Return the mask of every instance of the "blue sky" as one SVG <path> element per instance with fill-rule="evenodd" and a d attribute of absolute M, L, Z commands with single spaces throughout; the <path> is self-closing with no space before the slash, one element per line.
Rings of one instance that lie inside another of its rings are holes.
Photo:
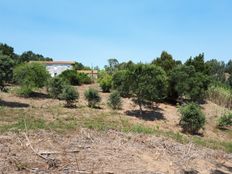
<path fill-rule="evenodd" d="M 191 56 L 204 52 L 206 59 L 215 59 L 227 61 L 232 57 L 232 15 L 231 11 L 232 5 L 232 0 L 0 0 L 0 42 L 6 43 L 14 47 L 16 53 L 20 54 L 24 51 L 30 50 L 58 60 L 71 60 L 78 61 L 90 66 L 94 66 L 98 65 L 102 67 L 107 63 L 107 59 L 112 58 L 117 58 L 120 62 L 131 60 L 135 62 L 150 62 L 153 58 L 158 57 L 163 49 L 172 54 L 174 58 L 184 61 Z"/>

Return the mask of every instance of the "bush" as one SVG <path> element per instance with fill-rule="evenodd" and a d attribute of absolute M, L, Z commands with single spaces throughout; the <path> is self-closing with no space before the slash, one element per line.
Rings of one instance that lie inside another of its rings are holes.
<path fill-rule="evenodd" d="M 185 133 L 186 132 L 193 134 L 197 133 L 200 129 L 204 127 L 205 123 L 205 117 L 203 113 L 198 105 L 194 103 L 190 103 L 190 104 L 185 105 L 180 108 L 179 110 L 181 114 L 180 125 Z"/>
<path fill-rule="evenodd" d="M 112 78 L 112 87 L 113 89 L 117 89 L 117 90 L 123 98 L 124 97 L 129 97 L 129 86 L 130 86 L 128 82 L 127 84 L 127 77 L 128 71 L 126 70 L 120 70 L 115 73 L 114 74 Z M 132 64 L 131 66 L 133 66 Z"/>
<path fill-rule="evenodd" d="M 92 80 L 87 74 L 83 73 L 77 73 L 77 76 L 79 80 L 80 84 L 91 84 L 92 82 Z"/>
<path fill-rule="evenodd" d="M 100 102 L 101 100 L 101 98 L 97 90 L 92 88 L 90 88 L 86 90 L 84 94 L 86 99 L 88 102 L 88 106 L 91 107 L 96 107 L 96 104 Z"/>
<path fill-rule="evenodd" d="M 25 63 L 27 64 L 22 64 L 18 66 L 14 69 L 14 80 L 19 84 L 33 90 L 33 88 L 40 88 L 47 84 L 47 82 L 50 76 L 48 71 L 47 71 L 45 66 L 41 64 L 37 63 Z"/>
<path fill-rule="evenodd" d="M 53 98 L 59 98 L 61 93 L 62 93 L 63 89 L 65 85 L 65 82 L 63 81 L 64 80 L 58 77 L 53 77 L 55 78 L 51 78 L 48 83 L 47 90 L 48 90 L 48 94 Z"/>
<path fill-rule="evenodd" d="M 121 98 L 120 95 L 121 94 L 117 91 L 113 91 L 110 95 L 108 99 L 108 105 L 113 109 L 120 109 L 122 104 Z"/>
<path fill-rule="evenodd" d="M 19 88 L 16 92 L 19 96 L 26 97 L 31 97 L 33 93 L 33 89 L 32 91 L 31 87 L 25 86 L 23 86 Z"/>
<path fill-rule="evenodd" d="M 228 126 L 232 126 L 232 113 L 228 113 L 226 114 L 225 114 L 219 118 L 218 123 L 218 125 L 216 125 L 220 128 L 223 128 Z"/>
<path fill-rule="evenodd" d="M 74 70 L 66 70 L 62 72 L 59 76 L 60 77 L 65 81 L 71 85 L 79 85 L 81 84 L 76 71 Z"/>
<path fill-rule="evenodd" d="M 65 85 L 61 94 L 61 99 L 65 100 L 66 102 L 66 106 L 69 107 L 73 107 L 76 105 L 74 104 L 77 99 L 79 98 L 79 94 L 75 89 L 75 88 L 69 85 L 66 85 L 66 87 Z"/>
<path fill-rule="evenodd" d="M 103 92 L 110 92 L 110 90 L 112 86 L 112 76 L 108 74 L 104 73 L 99 79 L 98 81 Z"/>

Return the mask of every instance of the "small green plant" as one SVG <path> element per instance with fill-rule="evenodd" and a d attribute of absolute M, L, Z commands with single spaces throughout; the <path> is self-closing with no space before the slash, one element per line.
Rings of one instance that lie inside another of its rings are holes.
<path fill-rule="evenodd" d="M 33 93 L 33 91 L 31 87 L 27 86 L 23 86 L 19 88 L 19 90 L 18 88 L 16 92 L 17 94 L 18 95 L 22 97 L 31 97 Z"/>
<path fill-rule="evenodd" d="M 103 92 L 110 92 L 110 90 L 112 86 L 112 76 L 106 73 L 102 73 L 98 80 L 98 81 Z"/>
<path fill-rule="evenodd" d="M 204 127 L 205 123 L 205 116 L 198 105 L 194 103 L 190 103 L 181 107 L 180 107 L 179 111 L 181 114 L 180 125 L 185 133 L 186 132 L 193 134 L 197 133 L 200 129 Z"/>
<path fill-rule="evenodd" d="M 75 104 L 74 104 L 77 99 L 79 98 L 79 94 L 75 89 L 75 88 L 70 85 L 66 85 L 63 90 L 61 94 L 61 99 L 65 100 L 66 102 L 66 107 L 75 107 Z"/>
<path fill-rule="evenodd" d="M 92 107 L 96 107 L 96 104 L 100 102 L 101 100 L 101 98 L 97 90 L 92 88 L 90 88 L 86 90 L 84 94 L 86 99 L 88 102 L 88 106 L 94 108 Z"/>
<path fill-rule="evenodd" d="M 219 118 L 217 126 L 219 128 L 224 128 L 230 126 L 232 126 L 232 113 L 228 113 L 223 115 Z"/>
<path fill-rule="evenodd" d="M 60 98 L 60 96 L 62 92 L 65 85 L 65 82 L 63 81 L 64 80 L 58 77 L 53 77 L 55 78 L 51 78 L 48 83 L 47 89 L 48 91 L 48 95 L 49 93 L 50 97 L 55 98 Z"/>
<path fill-rule="evenodd" d="M 120 93 L 117 91 L 113 91 L 110 95 L 108 99 L 108 106 L 115 110 L 116 109 L 120 109 L 122 104 L 121 97 L 120 98 Z"/>

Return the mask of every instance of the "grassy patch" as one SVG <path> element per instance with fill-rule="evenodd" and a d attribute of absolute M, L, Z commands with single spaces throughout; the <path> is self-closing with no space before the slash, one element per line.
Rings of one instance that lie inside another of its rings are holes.
<path fill-rule="evenodd" d="M 223 150 L 227 152 L 232 152 L 232 142 L 228 142 L 222 141 L 212 140 L 194 136 L 188 136 L 184 134 L 177 132 L 168 131 L 160 130 L 159 127 L 152 126 L 148 126 L 144 124 L 140 123 L 133 123 L 127 118 L 119 114 L 113 113 L 108 113 L 96 112 L 91 116 L 92 110 L 88 111 L 91 113 L 84 113 L 89 116 L 84 116 L 75 114 L 75 113 L 67 115 L 68 112 L 59 110 L 58 108 L 57 112 L 62 115 L 57 115 L 53 120 L 47 121 L 43 116 L 37 117 L 34 110 L 26 110 L 28 111 L 22 109 L 12 110 L 1 108 L 0 122 L 4 123 L 0 125 L 0 133 L 11 131 L 16 132 L 25 131 L 25 123 L 28 130 L 37 130 L 42 129 L 47 130 L 51 130 L 59 132 L 64 132 L 81 128 L 86 128 L 93 129 L 97 131 L 106 131 L 111 129 L 127 133 L 133 133 L 146 134 L 165 137 L 173 139 L 178 142 L 185 144 L 186 143 L 192 142 L 198 145 L 214 149 L 219 149 Z M 66 117 L 63 116 L 66 115 Z"/>

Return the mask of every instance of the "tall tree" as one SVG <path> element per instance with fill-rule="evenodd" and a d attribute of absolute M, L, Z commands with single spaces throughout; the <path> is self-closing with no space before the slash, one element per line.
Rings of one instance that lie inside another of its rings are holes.
<path fill-rule="evenodd" d="M 164 50 L 161 54 L 161 56 L 156 59 L 155 58 L 152 62 L 152 64 L 154 64 L 163 68 L 165 72 L 169 74 L 169 72 L 176 66 L 176 62 L 173 58 L 172 55 L 165 51 Z"/>
<path fill-rule="evenodd" d="M 52 58 L 45 57 L 42 55 L 33 53 L 32 51 L 27 51 L 23 53 L 20 57 L 20 61 L 21 63 L 25 62 L 34 61 L 52 61 Z"/>
<path fill-rule="evenodd" d="M 200 54 L 197 56 L 193 58 L 191 56 L 185 63 L 185 65 L 189 66 L 192 65 L 195 69 L 196 72 L 206 73 L 204 58 L 204 53 Z"/>
<path fill-rule="evenodd" d="M 108 65 L 105 66 L 105 70 L 106 70 L 108 74 L 112 75 L 117 69 L 119 64 L 118 60 L 114 58 L 110 59 L 108 59 Z"/>

